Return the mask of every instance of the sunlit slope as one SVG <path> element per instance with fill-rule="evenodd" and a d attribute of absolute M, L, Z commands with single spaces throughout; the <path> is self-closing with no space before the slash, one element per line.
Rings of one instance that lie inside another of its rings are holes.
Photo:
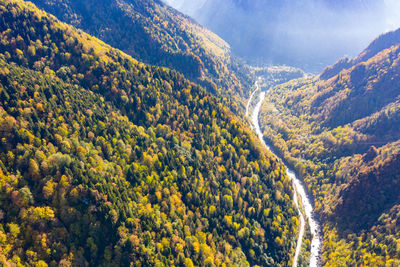
<path fill-rule="evenodd" d="M 69 0 L 55 1 L 34 0 L 33 2 L 50 13 L 55 15 L 60 19 L 77 27 L 144 62 L 155 65 L 170 67 L 177 70 L 193 81 L 202 85 L 213 93 L 227 98 L 227 103 L 233 99 L 240 105 L 243 96 L 247 95 L 246 89 L 250 82 L 248 74 L 240 71 L 239 66 L 231 56 L 229 45 L 219 37 L 190 18 L 182 14 L 158 0 L 126 0 L 122 1 L 110 0 Z M 235 104 L 231 104 L 236 109 Z"/>
<path fill-rule="evenodd" d="M 295 207 L 291 200 L 293 191 L 282 165 L 267 153 L 250 130 L 213 96 L 175 71 L 143 64 L 81 31 L 60 22 L 31 4 L 21 1 L 0 1 L 0 123 L 1 133 L 0 156 L 0 261 L 2 265 L 57 266 L 74 266 L 185 265 L 189 266 L 207 264 L 224 265 L 288 265 L 293 257 L 297 227 Z"/>
<path fill-rule="evenodd" d="M 328 67 L 321 73 L 319 77 L 326 80 L 336 75 L 341 71 L 352 67 L 357 64 L 361 62 L 365 62 L 382 51 L 391 47 L 391 46 L 395 46 L 400 43 L 400 29 L 383 34 L 370 43 L 370 45 L 357 57 L 353 59 L 343 58 L 333 65 Z"/>
<path fill-rule="evenodd" d="M 274 88 L 264 104 L 262 118 L 265 135 L 285 158 L 304 178 L 315 199 L 315 204 L 325 225 L 324 262 L 331 266 L 340 263 L 346 265 L 363 264 L 368 265 L 399 264 L 400 252 L 396 244 L 400 239 L 398 228 L 395 223 L 399 215 L 396 211 L 400 198 L 398 187 L 400 181 L 399 166 L 400 148 L 399 144 L 400 136 L 400 40 L 395 45 L 393 41 L 398 31 L 378 37 L 351 65 L 329 79 L 325 80 L 315 77 L 293 81 Z M 377 52 L 376 47 L 383 47 Z"/>

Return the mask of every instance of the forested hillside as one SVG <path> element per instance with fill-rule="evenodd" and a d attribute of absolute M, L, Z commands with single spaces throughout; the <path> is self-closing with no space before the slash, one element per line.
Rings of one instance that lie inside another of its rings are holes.
<path fill-rule="evenodd" d="M 353 59 L 347 59 L 349 58 L 342 59 L 332 66 L 327 67 L 319 76 L 322 79 L 326 80 L 336 75 L 341 71 L 345 69 L 348 69 L 359 63 L 368 61 L 368 60 L 382 51 L 391 47 L 399 43 L 400 37 L 400 29 L 396 29 L 398 30 L 383 34 L 375 39 L 359 56 Z"/>
<path fill-rule="evenodd" d="M 0 124 L 1 133 L 0 156 L 0 261 L 2 265 L 33 266 L 82 266 L 177 265 L 181 266 L 206 265 L 291 265 L 298 227 L 297 214 L 292 199 L 293 190 L 282 164 L 265 151 L 253 133 L 213 96 L 175 71 L 143 64 L 87 34 L 61 22 L 25 1 L 1 0 L 0 5 Z"/>
<path fill-rule="evenodd" d="M 400 200 L 399 184 L 400 180 L 399 167 L 400 163 L 400 37 L 399 30 L 380 36 L 356 59 L 347 61 L 349 65 L 338 64 L 328 69 L 320 76 L 297 80 L 272 88 L 264 103 L 261 116 L 265 136 L 288 162 L 303 176 L 310 191 L 315 199 L 315 206 L 324 224 L 324 235 L 323 262 L 329 266 L 341 265 L 346 266 L 363 265 L 367 266 L 400 265 L 400 251 L 399 247 L 400 237 L 398 204 Z"/>
<path fill-rule="evenodd" d="M 204 28 L 188 17 L 169 7 L 159 0 L 125 0 L 121 1 L 113 0 L 64 0 L 60 1 L 48 0 L 33 0 L 35 4 L 64 21 L 82 29 L 92 35 L 146 63 L 173 68 L 184 74 L 188 78 L 205 87 L 211 92 L 220 96 L 225 97 L 224 101 L 236 112 L 242 102 L 243 98 L 249 94 L 246 90 L 252 81 L 244 66 L 239 64 L 236 59 L 231 56 L 229 44 L 210 31 Z"/>

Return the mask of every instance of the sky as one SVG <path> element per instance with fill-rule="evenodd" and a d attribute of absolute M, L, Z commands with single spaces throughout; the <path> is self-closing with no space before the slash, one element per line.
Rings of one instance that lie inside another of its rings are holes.
<path fill-rule="evenodd" d="M 190 16 L 193 16 L 195 13 L 207 0 L 166 0 L 163 2 L 165 2 L 176 9 Z"/>
<path fill-rule="evenodd" d="M 234 53 L 254 64 L 285 65 L 290 65 L 303 68 L 307 71 L 316 73 L 343 57 L 355 57 L 377 36 L 387 31 L 397 29 L 400 25 L 400 0 L 164 0 L 169 4 L 184 13 L 194 18 L 201 24 L 218 34 L 230 44 Z"/>
<path fill-rule="evenodd" d="M 385 9 L 386 25 L 386 31 L 393 30 L 400 28 L 400 0 L 385 0 L 385 5 L 386 11 Z"/>

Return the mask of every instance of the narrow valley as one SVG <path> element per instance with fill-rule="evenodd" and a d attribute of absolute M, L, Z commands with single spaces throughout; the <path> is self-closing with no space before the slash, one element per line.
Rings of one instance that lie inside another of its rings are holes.
<path fill-rule="evenodd" d="M 156 266 L 215 267 L 238 266 L 306 267 L 355 266 L 400 266 L 400 21 L 398 0 L 337 0 L 281 1 L 247 0 L 198 0 L 197 10 L 214 21 L 201 20 L 186 8 L 186 0 L 0 0 L 0 266 Z"/>
<path fill-rule="evenodd" d="M 320 266 L 320 259 L 322 238 L 320 232 L 320 224 L 314 216 L 314 211 L 310 195 L 307 193 L 303 183 L 295 173 L 295 172 L 286 165 L 287 174 L 290 178 L 293 184 L 294 192 L 293 198 L 295 203 L 296 204 L 300 219 L 300 227 L 296 246 L 296 250 L 293 263 L 293 267 L 297 266 L 298 261 L 303 241 L 302 243 L 305 231 L 305 218 L 300 208 L 304 208 L 304 213 L 307 218 L 312 235 L 310 263 L 309 266 Z M 258 101 L 251 115 L 251 119 L 255 132 L 261 141 L 269 151 L 273 153 L 279 158 L 274 152 L 274 150 L 265 142 L 259 122 L 259 115 L 262 104 L 267 92 L 261 90 L 258 83 L 259 79 L 255 84 L 256 88 L 251 95 L 248 101 L 247 107 L 249 107 L 255 95 L 259 91 Z"/>

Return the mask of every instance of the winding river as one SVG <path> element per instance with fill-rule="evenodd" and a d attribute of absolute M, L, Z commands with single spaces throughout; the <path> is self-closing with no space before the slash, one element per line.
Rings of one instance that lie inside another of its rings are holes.
<path fill-rule="evenodd" d="M 286 166 L 287 174 L 292 181 L 294 189 L 294 194 L 293 198 L 299 213 L 300 219 L 300 228 L 296 248 L 293 264 L 293 267 L 297 267 L 302 244 L 302 240 L 305 232 L 305 219 L 303 213 L 299 210 L 301 205 L 304 209 L 305 216 L 307 217 L 312 235 L 311 246 L 310 266 L 314 267 L 316 266 L 320 266 L 320 261 L 321 243 L 322 239 L 320 233 L 320 226 L 318 221 L 314 217 L 314 211 L 309 196 L 306 191 L 304 186 L 301 181 L 291 169 Z M 251 95 L 246 108 L 246 115 L 248 116 L 249 107 L 254 96 L 257 91 L 260 91 L 259 96 L 259 100 L 251 115 L 251 119 L 256 133 L 261 141 L 272 154 L 274 152 L 269 145 L 265 143 L 259 122 L 259 115 L 263 100 L 264 100 L 266 93 L 261 91 L 257 80 L 255 91 Z M 298 197 L 299 194 L 300 200 Z"/>

